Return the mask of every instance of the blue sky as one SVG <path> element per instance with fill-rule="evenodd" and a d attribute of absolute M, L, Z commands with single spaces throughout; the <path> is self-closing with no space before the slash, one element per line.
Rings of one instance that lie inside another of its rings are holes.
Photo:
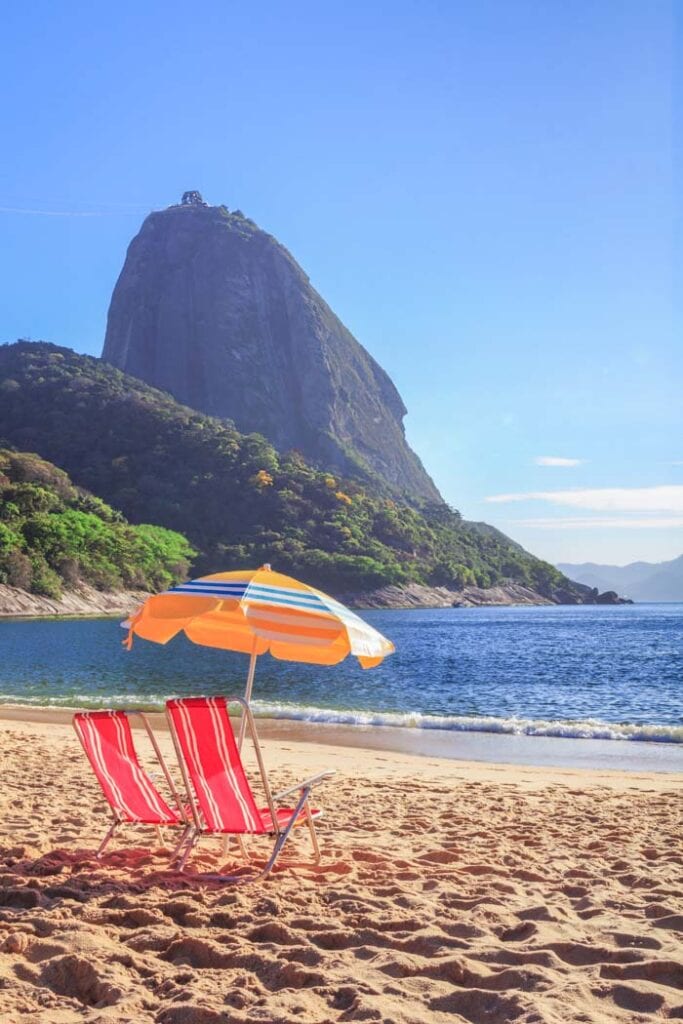
<path fill-rule="evenodd" d="M 675 557 L 683 551 L 683 355 L 675 231 L 680 175 L 677 164 L 675 7 L 664 0 L 407 2 L 293 3 L 40 3 L 13 5 L 3 13 L 0 126 L 4 155 L 0 169 L 0 339 L 41 338 L 99 355 L 110 294 L 130 240 L 147 211 L 176 202 L 183 190 L 198 187 L 208 201 L 240 208 L 288 246 L 340 317 L 392 375 L 408 407 L 407 434 L 446 497 L 470 518 L 487 519 L 550 561 L 623 561 Z"/>

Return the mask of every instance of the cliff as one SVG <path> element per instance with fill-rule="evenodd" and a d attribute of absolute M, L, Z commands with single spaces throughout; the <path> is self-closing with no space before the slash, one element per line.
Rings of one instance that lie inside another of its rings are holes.
<path fill-rule="evenodd" d="M 320 467 L 367 479 L 378 477 L 397 493 L 438 502 L 440 493 L 405 440 L 403 422 L 406 408 L 388 375 L 350 333 L 310 283 L 306 274 L 282 245 L 240 213 L 230 213 L 225 206 L 207 206 L 193 193 L 185 203 L 149 215 L 130 245 L 110 305 L 102 358 L 120 369 L 166 391 L 191 408 L 232 420 L 242 433 L 261 432 L 280 452 L 295 448 Z"/>
<path fill-rule="evenodd" d="M 469 585 L 457 590 L 443 586 L 427 586 L 416 583 L 385 586 L 369 592 L 342 595 L 342 600 L 353 607 L 372 609 L 461 608 L 491 606 L 548 605 L 567 604 L 622 604 L 631 602 L 623 599 L 613 592 L 598 594 L 591 592 L 588 587 L 578 593 L 568 588 L 557 587 L 543 594 L 525 585 L 508 580 L 489 587 Z"/>
<path fill-rule="evenodd" d="M 64 590 L 59 597 L 55 598 L 33 593 L 0 583 L 0 617 L 43 617 L 124 616 L 129 614 L 149 596 L 148 592 L 137 590 L 117 590 L 104 592 L 82 583 L 76 587 Z"/>
<path fill-rule="evenodd" d="M 343 600 L 354 607 L 370 609 L 433 608 L 494 606 L 523 605 L 552 605 L 556 602 L 527 587 L 513 583 L 508 583 L 486 588 L 481 588 L 471 585 L 458 591 L 442 586 L 429 586 L 413 583 L 405 585 L 390 585 L 368 593 L 344 595 Z"/>

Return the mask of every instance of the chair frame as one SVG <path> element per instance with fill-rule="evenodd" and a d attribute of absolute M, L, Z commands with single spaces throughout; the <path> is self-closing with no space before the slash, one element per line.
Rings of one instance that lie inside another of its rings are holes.
<path fill-rule="evenodd" d="M 132 732 L 131 718 L 140 718 L 173 797 L 180 820 L 176 823 L 165 823 L 163 827 L 183 827 L 180 839 L 172 851 L 172 859 L 176 859 L 177 851 L 181 849 L 192 827 L 177 789 L 147 717 L 143 712 L 133 709 L 100 709 L 104 710 L 114 710 L 125 715 L 128 720 Z M 113 807 L 103 791 L 113 817 L 113 821 L 98 847 L 95 856 L 97 860 L 101 859 L 108 844 L 124 825 L 145 824 L 155 829 L 159 844 L 164 847 L 162 832 L 162 825 L 143 822 L 129 821 L 123 818 L 118 810 Z M 89 764 L 90 756 L 76 724 L 78 718 L 86 712 L 72 717 L 72 724 Z"/>
<path fill-rule="evenodd" d="M 321 855 L 314 819 L 322 816 L 322 812 L 313 815 L 309 803 L 309 798 L 313 789 L 336 773 L 332 770 L 327 770 L 273 794 L 269 782 L 252 712 L 248 702 L 238 695 L 224 696 L 228 715 L 228 706 L 233 703 L 240 705 L 242 713 L 237 748 L 241 758 L 242 741 L 247 728 L 254 746 L 260 779 L 264 790 L 273 829 L 260 833 L 231 833 L 217 832 L 207 827 L 198 804 L 172 716 L 167 702 L 166 715 L 186 791 L 192 819 L 174 852 L 174 859 L 178 870 L 183 871 L 192 852 L 202 837 L 208 835 L 222 835 L 226 841 L 225 848 L 230 835 L 236 835 L 244 858 L 250 860 L 242 839 L 243 834 L 266 835 L 276 839 L 271 854 L 262 869 L 249 876 L 220 874 L 204 875 L 209 880 L 237 883 L 260 880 L 270 874 L 286 841 L 297 824 L 307 824 L 314 855 L 314 863 L 319 863 Z M 299 792 L 299 799 L 288 821 L 281 827 L 277 813 L 276 804 L 292 794 Z M 300 821 L 302 811 L 305 815 L 305 821 Z"/>

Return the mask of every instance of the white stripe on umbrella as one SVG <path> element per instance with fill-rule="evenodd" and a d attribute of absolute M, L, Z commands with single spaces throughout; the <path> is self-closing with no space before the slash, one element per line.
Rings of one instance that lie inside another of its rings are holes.
<path fill-rule="evenodd" d="M 322 610 L 318 610 L 303 615 L 297 611 L 290 612 L 279 607 L 275 610 L 258 605 L 249 605 L 246 610 L 247 619 L 265 619 L 270 621 L 298 626 L 313 630 L 328 630 L 338 624 L 338 618 Z"/>
<path fill-rule="evenodd" d="M 332 637 L 323 639 L 322 637 L 310 637 L 283 632 L 265 629 L 255 624 L 254 631 L 258 636 L 262 638 L 291 644 L 324 647 L 331 646 L 334 642 L 336 638 L 336 634 Z"/>

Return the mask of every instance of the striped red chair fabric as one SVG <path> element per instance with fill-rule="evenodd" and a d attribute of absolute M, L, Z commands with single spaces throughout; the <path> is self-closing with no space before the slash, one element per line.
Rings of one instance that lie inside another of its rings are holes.
<path fill-rule="evenodd" d="M 177 809 L 172 809 L 159 792 L 149 775 L 141 765 L 134 744 L 128 711 L 103 710 L 75 714 L 73 718 L 73 725 L 113 814 L 114 821 L 95 854 L 100 857 L 108 843 L 121 825 L 125 823 L 149 824 L 158 827 L 188 825 L 179 801 Z M 167 781 L 176 797 L 175 788 L 145 715 L 140 715 Z"/>
<path fill-rule="evenodd" d="M 309 806 L 311 790 L 334 772 L 325 772 L 276 794 L 272 794 L 265 769 L 252 714 L 248 704 L 240 697 L 200 697 L 171 700 L 166 706 L 168 720 L 183 774 L 193 819 L 193 828 L 179 857 L 180 868 L 184 866 L 193 848 L 203 835 L 266 835 L 275 837 L 274 850 L 259 877 L 269 873 L 292 829 L 299 824 L 308 826 L 316 860 L 320 857 L 314 822 L 323 812 Z M 259 806 L 245 772 L 229 713 L 229 703 L 240 704 L 253 741 L 267 806 Z M 276 807 L 280 801 L 298 792 L 299 798 L 294 807 Z M 222 880 L 238 880 L 235 876 L 223 876 Z"/>

